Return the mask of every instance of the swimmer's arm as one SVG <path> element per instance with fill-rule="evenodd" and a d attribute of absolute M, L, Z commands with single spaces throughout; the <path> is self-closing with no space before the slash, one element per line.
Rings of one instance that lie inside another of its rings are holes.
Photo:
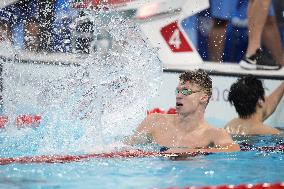
<path fill-rule="evenodd" d="M 235 152 L 240 151 L 240 146 L 237 144 L 233 142 L 231 143 L 230 143 L 219 145 L 215 145 L 214 147 L 202 148 L 198 150 L 201 152 L 213 153 L 218 152 Z"/>
<path fill-rule="evenodd" d="M 236 143 L 233 140 L 231 136 L 225 129 L 219 128 L 218 129 L 214 129 L 208 130 L 205 136 L 210 140 L 213 145 L 211 147 L 211 145 L 205 148 L 200 148 L 199 150 L 202 152 L 213 152 L 211 153 L 218 152 L 233 152 L 240 151 L 240 146 Z"/>
<path fill-rule="evenodd" d="M 168 149 L 170 150 L 165 151 L 165 153 L 185 153 L 183 154 L 190 153 L 209 153 L 226 152 L 235 152 L 240 151 L 240 148 L 238 144 L 234 143 L 227 143 L 229 144 L 217 145 L 219 146 L 215 145 L 214 147 L 206 147 L 198 148 L 180 147 L 175 147 Z"/>
<path fill-rule="evenodd" d="M 210 141 L 211 139 L 213 146 L 196 148 L 180 147 L 171 148 L 165 152 L 168 153 L 186 153 L 203 152 L 207 153 L 224 152 L 233 152 L 240 151 L 240 146 L 232 140 L 231 136 L 223 129 L 220 129 L 216 130 L 210 131 L 206 134 L 208 137 Z"/>
<path fill-rule="evenodd" d="M 236 143 L 233 140 L 230 134 L 225 130 L 220 128 L 221 129 L 216 129 L 213 134 L 209 135 L 212 137 L 211 140 L 212 141 L 214 145 L 213 147 L 209 147 L 205 149 L 207 153 L 208 152 L 231 152 L 240 151 L 240 146 Z"/>
<path fill-rule="evenodd" d="M 132 136 L 128 137 L 124 142 L 125 144 L 130 145 L 142 144 L 149 143 L 152 137 L 153 128 L 153 124 L 155 120 L 155 118 L 154 114 L 151 114 L 147 116 L 137 128 Z"/>
<path fill-rule="evenodd" d="M 265 98 L 265 102 L 267 107 L 266 106 L 265 114 L 263 118 L 263 122 L 266 119 L 276 110 L 277 106 L 281 100 L 282 96 L 283 98 L 284 88 L 284 82 L 282 82 L 270 95 Z"/>

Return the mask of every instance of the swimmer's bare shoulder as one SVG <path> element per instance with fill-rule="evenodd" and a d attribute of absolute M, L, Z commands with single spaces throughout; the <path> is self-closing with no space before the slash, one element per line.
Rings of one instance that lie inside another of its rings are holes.
<path fill-rule="evenodd" d="M 141 143 L 141 141 L 144 141 L 143 144 L 146 140 L 143 139 L 150 139 L 148 138 L 152 138 L 152 135 L 156 132 L 158 132 L 160 128 L 164 125 L 169 125 L 167 124 L 171 123 L 174 118 L 174 115 L 168 114 L 152 113 L 154 114 L 149 114 L 141 123 L 137 128 L 133 135 L 128 139 L 124 142 L 131 145 L 134 144 Z"/>
<path fill-rule="evenodd" d="M 261 128 L 254 132 L 254 133 L 262 135 L 260 134 L 270 134 L 272 135 L 277 134 L 281 134 L 281 131 L 277 129 L 267 125 L 263 124 Z"/>
<path fill-rule="evenodd" d="M 204 135 L 211 140 L 213 141 L 211 142 L 215 141 L 226 140 L 228 142 L 233 142 L 229 134 L 226 130 L 222 128 L 211 127 L 209 128 L 204 131 Z"/>
<path fill-rule="evenodd" d="M 238 135 L 256 135 L 275 134 L 281 134 L 281 131 L 277 129 L 270 126 L 264 124 L 254 123 L 250 123 L 242 120 L 238 118 L 235 118 L 226 124 L 224 128 L 228 133 Z"/>
<path fill-rule="evenodd" d="M 225 125 L 224 128 L 228 133 L 232 134 L 236 134 L 244 132 L 246 132 L 246 128 L 245 130 L 246 127 L 242 121 L 243 120 L 241 120 L 238 118 L 234 118 Z"/>
<path fill-rule="evenodd" d="M 204 133 L 210 141 L 210 143 L 214 144 L 215 147 L 221 149 L 225 149 L 229 151 L 238 151 L 240 150 L 239 145 L 235 143 L 230 135 L 226 130 L 222 128 L 210 127 Z"/>

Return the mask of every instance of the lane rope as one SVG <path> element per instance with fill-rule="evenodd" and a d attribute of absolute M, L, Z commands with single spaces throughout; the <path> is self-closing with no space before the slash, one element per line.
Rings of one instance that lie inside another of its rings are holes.
<path fill-rule="evenodd" d="M 226 185 L 212 186 L 194 187 L 173 187 L 163 188 L 166 189 L 284 189 L 284 183 L 282 182 L 280 183 L 265 183 L 253 184 L 249 184 L 231 185 Z"/>
<path fill-rule="evenodd" d="M 155 152 L 151 152 L 139 150 L 128 150 L 126 151 L 119 151 L 115 152 L 99 153 L 86 154 L 78 155 L 52 155 L 30 156 L 16 157 L 4 158 L 0 158 L 0 165 L 4 165 L 16 163 L 24 164 L 35 163 L 65 163 L 89 160 L 95 158 L 133 158 L 154 157 L 176 158 L 184 158 L 193 157 L 201 155 L 208 155 L 209 153 L 200 152 L 182 153 L 177 153 Z"/>
<path fill-rule="evenodd" d="M 139 150 L 128 150 L 124 151 L 121 151 L 101 153 L 94 153 L 78 155 L 50 155 L 32 156 L 12 157 L 4 158 L 0 158 L 0 165 L 3 165 L 15 163 L 25 164 L 32 163 L 65 163 L 79 161 L 84 161 L 95 158 L 132 158 L 155 157 L 161 157 L 170 158 L 176 160 L 183 160 L 192 157 L 211 154 L 213 153 L 199 152 L 190 152 L 178 153 L 158 152 L 154 152 Z M 243 151 L 250 151 L 271 152 L 279 152 L 284 153 L 284 144 L 278 144 L 280 145 L 259 147 L 240 149 Z"/>

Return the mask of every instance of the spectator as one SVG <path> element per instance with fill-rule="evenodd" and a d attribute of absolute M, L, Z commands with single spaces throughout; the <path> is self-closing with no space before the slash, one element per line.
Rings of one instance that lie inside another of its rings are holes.
<path fill-rule="evenodd" d="M 243 57 L 247 47 L 248 43 L 248 39 L 247 20 L 247 15 L 246 17 L 247 7 L 248 3 L 247 0 L 239 0 L 239 1 L 234 10 L 232 13 L 232 16 L 227 28 L 227 32 L 224 50 L 223 58 L 222 58 L 224 62 L 234 62 L 238 63 Z"/>
<path fill-rule="evenodd" d="M 245 57 L 240 62 L 240 66 L 246 69 L 259 69 L 272 70 L 276 70 L 281 68 L 282 60 L 282 50 L 280 41 L 280 35 L 276 23 L 275 16 L 268 24 L 268 31 L 264 30 L 264 27 L 267 22 L 267 17 L 271 1 L 272 0 L 250 0 L 249 2 L 247 14 L 248 18 L 249 41 L 248 46 Z M 261 39 L 264 35 L 264 40 L 267 47 L 271 52 L 274 57 L 271 56 L 270 53 L 264 51 L 261 47 Z M 275 60 L 275 58 L 278 62 L 278 65 Z"/>
<path fill-rule="evenodd" d="M 224 50 L 224 45 L 226 37 L 226 33 L 227 27 L 232 15 L 232 13 L 236 4 L 238 0 L 210 0 L 210 14 L 213 19 L 213 25 L 210 31 L 208 38 L 208 57 L 209 61 L 217 62 L 221 62 Z"/>
<path fill-rule="evenodd" d="M 0 10 L 0 22 L 1 28 L 9 39 L 13 42 L 12 28 L 22 22 L 24 23 L 24 47 L 29 50 L 36 51 L 38 50 L 39 44 L 39 34 L 38 13 L 38 2 L 35 0 L 21 0 L 13 4 L 8 6 Z"/>
<path fill-rule="evenodd" d="M 251 10 L 257 8 L 252 8 L 252 2 L 248 3 L 248 0 L 236 0 L 230 1 L 214 0 L 210 0 L 210 13 L 213 20 L 213 26 L 208 37 L 208 52 L 210 61 L 222 61 L 239 62 L 245 55 L 244 51 L 246 51 L 247 45 L 247 39 L 246 20 L 247 14 L 252 15 Z M 272 60 L 271 56 L 280 64 L 283 64 L 282 51 L 280 33 L 279 33 L 276 19 L 275 12 L 272 5 L 270 5 L 267 18 L 264 23 L 263 30 L 261 37 L 263 41 L 265 48 L 269 53 L 264 53 Z M 253 36 L 250 41 L 255 40 L 257 35 L 254 35 L 250 32 Z M 249 50 L 255 43 L 250 42 Z M 248 65 L 245 67 L 242 62 L 240 65 L 246 68 L 249 69 Z M 269 55 L 270 52 L 272 55 Z"/>
<path fill-rule="evenodd" d="M 243 135 L 260 134 L 278 134 L 281 132 L 276 129 L 262 123 L 274 112 L 282 97 L 284 92 L 284 82 L 281 83 L 269 96 L 265 96 L 264 89 L 261 81 L 254 76 L 250 75 L 237 80 L 231 87 L 228 98 L 229 102 L 234 105 L 239 117 L 232 120 L 226 124 L 225 129 L 231 134 Z"/>
<path fill-rule="evenodd" d="M 55 0 L 55 19 L 53 23 L 53 29 L 52 27 L 53 33 L 52 31 L 53 37 L 53 51 L 56 52 L 73 52 L 72 45 L 72 30 L 70 26 L 73 20 L 73 19 L 77 14 L 77 12 L 72 10 L 71 4 L 71 0 Z"/>
<path fill-rule="evenodd" d="M 45 51 L 49 52 L 53 51 L 53 40 L 52 33 L 53 27 L 52 27 L 55 20 L 55 4 L 56 0 L 49 0 L 47 1 L 40 1 L 39 4 L 39 25 L 40 29 L 39 38 L 40 41 L 39 48 L 40 51 Z"/>
<path fill-rule="evenodd" d="M 282 0 L 274 0 L 275 13 L 277 20 L 277 22 L 279 27 L 282 43 L 282 50 L 284 46 L 284 14 L 283 16 L 284 8 L 284 1 Z"/>

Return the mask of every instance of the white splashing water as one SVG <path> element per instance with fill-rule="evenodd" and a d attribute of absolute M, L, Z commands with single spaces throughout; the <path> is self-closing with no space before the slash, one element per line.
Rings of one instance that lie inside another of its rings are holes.
<path fill-rule="evenodd" d="M 37 113 L 41 115 L 43 120 L 41 125 L 36 129 L 16 129 L 14 123 L 10 123 L 5 131 L 0 132 L 2 154 L 26 155 L 31 154 L 74 153 L 89 151 L 105 151 L 123 136 L 128 135 L 135 129 L 145 116 L 149 99 L 155 95 L 159 86 L 162 72 L 161 65 L 155 49 L 151 48 L 141 37 L 141 32 L 136 24 L 114 13 L 100 13 L 92 15 L 95 30 L 93 34 L 95 38 L 103 33 L 107 32 L 112 40 L 111 47 L 107 52 L 103 49 L 99 49 L 84 59 L 78 59 L 79 66 L 69 66 L 65 68 L 54 68 L 52 72 L 44 75 L 38 71 L 43 65 L 27 64 L 29 68 L 22 72 L 16 69 L 17 64 L 6 64 L 3 75 L 6 80 L 3 93 L 4 98 L 5 112 L 12 119 L 22 113 Z M 58 77 L 48 77 L 54 74 Z"/>

